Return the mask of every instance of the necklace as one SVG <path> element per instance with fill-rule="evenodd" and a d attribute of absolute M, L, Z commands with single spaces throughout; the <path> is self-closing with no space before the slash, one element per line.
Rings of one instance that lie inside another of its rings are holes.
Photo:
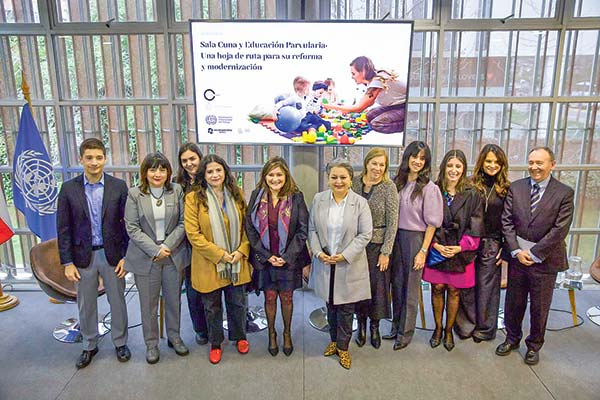
<path fill-rule="evenodd" d="M 487 212 L 488 208 L 488 203 L 492 193 L 494 190 L 494 186 L 492 186 L 489 191 L 490 192 L 486 192 L 485 203 L 485 212 Z M 484 190 L 485 192 L 485 189 Z"/>
<path fill-rule="evenodd" d="M 151 188 L 150 192 L 152 197 L 155 199 L 156 199 L 156 205 L 157 207 L 161 206 L 163 202 L 163 198 L 165 190 L 165 188 L 163 185 L 162 190 L 160 196 L 155 196 Z"/>

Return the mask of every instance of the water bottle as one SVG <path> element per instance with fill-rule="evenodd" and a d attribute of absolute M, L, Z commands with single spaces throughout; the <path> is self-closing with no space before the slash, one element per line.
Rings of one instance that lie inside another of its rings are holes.
<path fill-rule="evenodd" d="M 583 275 L 582 270 L 582 258 L 578 256 L 571 256 L 568 258 L 569 268 L 566 274 L 566 279 L 570 281 L 581 281 Z"/>

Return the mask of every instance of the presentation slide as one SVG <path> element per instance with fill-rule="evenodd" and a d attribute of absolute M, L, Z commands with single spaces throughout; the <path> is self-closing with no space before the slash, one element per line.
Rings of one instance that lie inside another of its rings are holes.
<path fill-rule="evenodd" d="M 409 21 L 333 21 L 321 22 L 245 21 L 190 21 L 190 27 L 193 59 L 194 91 L 198 143 L 244 144 L 346 145 L 403 146 L 407 100 L 407 87 L 413 24 Z"/>

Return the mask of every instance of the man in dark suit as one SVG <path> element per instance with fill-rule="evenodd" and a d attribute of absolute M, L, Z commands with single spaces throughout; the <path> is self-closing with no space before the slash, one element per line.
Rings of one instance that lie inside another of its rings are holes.
<path fill-rule="evenodd" d="M 97 304 L 99 275 L 102 277 L 111 312 L 111 333 L 118 360 L 124 362 L 130 360 L 131 354 L 127 346 L 127 309 L 124 296 L 125 280 L 124 258 L 128 241 L 124 223 L 124 210 L 127 197 L 127 187 L 124 181 L 103 173 L 106 160 L 106 148 L 99 139 L 91 138 L 83 141 L 79 149 L 81 163 L 84 173 L 64 183 L 59 194 L 57 222 L 58 228 L 58 243 L 61 263 L 65 268 L 65 276 L 76 284 L 80 326 L 80 330 L 83 337 L 83 351 L 76 364 L 79 369 L 87 366 L 97 352 L 98 328 Z"/>
<path fill-rule="evenodd" d="M 507 195 L 502 216 L 503 233 L 511 255 L 508 273 L 508 286 L 505 301 L 505 325 L 508 333 L 505 341 L 496 348 L 496 355 L 504 356 L 519 348 L 519 344 L 522 337 L 522 322 L 527 305 L 527 298 L 530 297 L 530 334 L 525 340 L 527 347 L 525 363 L 532 365 L 539 363 L 539 352 L 544 342 L 544 336 L 557 273 L 567 269 L 567 257 L 565 240 L 572 222 L 574 190 L 551 176 L 556 163 L 552 150 L 546 147 L 535 147 L 529 152 L 528 163 L 529 177 L 512 183 Z"/>

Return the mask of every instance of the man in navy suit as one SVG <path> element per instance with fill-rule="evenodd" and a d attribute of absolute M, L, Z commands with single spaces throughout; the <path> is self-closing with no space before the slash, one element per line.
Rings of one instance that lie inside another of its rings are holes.
<path fill-rule="evenodd" d="M 522 323 L 527 305 L 527 298 L 530 297 L 530 335 L 525 339 L 527 350 L 524 360 L 529 366 L 539 363 L 539 352 L 544 342 L 544 336 L 557 273 L 567 269 L 567 256 L 565 240 L 572 222 L 574 205 L 574 192 L 572 188 L 560 182 L 551 176 L 551 172 L 555 167 L 555 156 L 549 147 L 535 147 L 530 151 L 528 159 L 528 168 L 530 176 L 512 183 L 507 195 L 502 216 L 503 233 L 511 255 L 509 263 L 508 286 L 505 301 L 505 323 L 507 334 L 505 342 L 499 345 L 496 350 L 497 355 L 504 356 L 519 348 L 519 344 L 522 337 Z"/>
<path fill-rule="evenodd" d="M 128 191 L 125 182 L 104 173 L 104 167 L 106 163 L 106 148 L 99 139 L 90 138 L 83 141 L 79 149 L 81 163 L 84 173 L 64 183 L 59 194 L 57 222 L 58 228 L 58 243 L 61 263 L 65 268 L 65 276 L 76 285 L 81 335 L 83 336 L 83 351 L 76 364 L 77 369 L 87 367 L 98 350 L 98 315 L 97 311 L 98 279 L 102 277 L 111 312 L 111 333 L 118 360 L 122 362 L 128 361 L 131 356 L 127 343 L 127 309 L 124 296 L 125 280 L 124 259 L 128 241 L 124 223 L 124 210 Z"/>

